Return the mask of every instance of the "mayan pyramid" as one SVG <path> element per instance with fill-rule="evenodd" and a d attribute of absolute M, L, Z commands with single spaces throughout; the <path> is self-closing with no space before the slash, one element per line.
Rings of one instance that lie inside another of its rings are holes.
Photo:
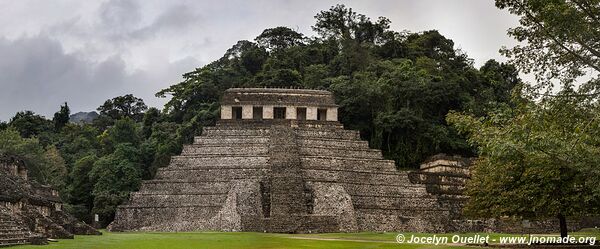
<path fill-rule="evenodd" d="M 118 208 L 114 222 L 108 228 L 114 231 L 190 231 L 195 230 L 284 232 L 399 231 L 441 232 L 452 230 L 452 222 L 460 214 L 461 196 L 444 193 L 432 193 L 426 183 L 428 175 L 396 170 L 394 161 L 383 159 L 381 151 L 369 148 L 368 142 L 361 140 L 357 131 L 345 130 L 338 120 L 337 107 L 331 92 L 318 90 L 235 88 L 226 91 L 221 102 L 221 117 L 215 127 L 206 127 L 193 144 L 185 146 L 181 155 L 173 157 L 169 166 L 159 169 L 155 179 L 144 181 L 139 191 L 131 194 L 129 201 Z"/>

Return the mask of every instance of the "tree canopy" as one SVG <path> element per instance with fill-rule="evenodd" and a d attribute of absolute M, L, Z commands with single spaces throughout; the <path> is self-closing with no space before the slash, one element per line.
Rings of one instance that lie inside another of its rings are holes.
<path fill-rule="evenodd" d="M 538 103 L 531 101 L 524 101 L 512 109 L 500 109 L 486 118 L 477 118 L 467 115 L 454 113 L 448 114 L 448 120 L 462 131 L 470 134 L 469 141 L 478 148 L 479 158 L 474 167 L 472 179 L 468 182 L 467 194 L 471 197 L 465 209 L 466 213 L 476 217 L 514 217 L 527 219 L 558 218 L 561 222 L 561 233 L 566 236 L 566 217 L 575 217 L 600 213 L 600 171 L 597 166 L 600 161 L 600 125 L 598 104 L 581 99 L 561 98 L 550 98 Z"/>
<path fill-rule="evenodd" d="M 101 115 L 105 115 L 115 120 L 125 117 L 134 119 L 138 121 L 141 120 L 142 115 L 147 109 L 146 105 L 141 98 L 137 98 L 131 94 L 128 94 L 123 96 L 119 96 L 105 101 L 104 104 L 97 108 Z"/>
<path fill-rule="evenodd" d="M 505 48 L 501 52 L 510 58 L 511 63 L 515 63 L 524 73 L 534 73 L 539 84 L 550 87 L 554 84 L 560 84 L 569 86 L 579 82 L 583 87 L 579 89 L 579 94 L 589 94 L 598 95 L 600 84 L 599 78 L 600 68 L 600 31 L 598 27 L 600 23 L 600 2 L 596 0 L 554 0 L 550 1 L 538 0 L 496 0 L 496 6 L 502 9 L 508 9 L 511 13 L 520 17 L 520 25 L 509 30 L 508 34 L 524 44 L 509 48 Z"/>
<path fill-rule="evenodd" d="M 598 161 L 600 150 L 599 136 L 598 76 L 599 70 L 598 16 L 600 5 L 597 0 L 556 0 L 550 1 L 528 0 L 496 0 L 496 5 L 520 17 L 520 26 L 510 29 L 508 34 L 523 43 L 512 48 L 505 48 L 501 50 L 522 73 L 534 73 L 537 82 L 522 86 L 514 94 L 511 108 L 499 106 L 487 115 L 480 117 L 464 112 L 453 112 L 448 115 L 448 120 L 469 137 L 469 142 L 478 149 L 479 158 L 473 169 L 473 175 L 467 189 L 470 199 L 466 207 L 466 212 L 477 217 L 512 217 L 530 219 L 555 217 L 559 219 L 561 236 L 567 236 L 567 217 L 575 217 L 600 213 L 600 191 Z M 495 70 L 495 74 L 504 70 Z"/>

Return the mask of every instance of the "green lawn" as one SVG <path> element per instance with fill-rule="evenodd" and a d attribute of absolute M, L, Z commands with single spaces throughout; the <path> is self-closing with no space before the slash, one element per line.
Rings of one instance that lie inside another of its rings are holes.
<path fill-rule="evenodd" d="M 439 248 L 462 248 L 454 246 L 408 245 L 400 245 L 395 242 L 395 234 L 389 233 L 376 235 L 375 233 L 358 233 L 353 236 L 343 236 L 339 234 L 340 238 L 324 236 L 283 234 L 237 232 L 226 233 L 222 232 L 195 232 L 173 233 L 156 233 L 152 232 L 142 233 L 113 233 L 104 231 L 103 236 L 76 236 L 74 240 L 67 239 L 44 246 L 20 246 L 12 248 L 19 249 L 34 248 L 39 249 L 43 248 L 78 249 L 132 249 L 139 248 L 150 249 L 167 248 L 171 249 L 206 248 L 320 248 Z M 328 240 L 330 239 L 346 239 L 344 240 Z M 351 240 L 362 240 L 360 241 L 349 241 Z"/>
<path fill-rule="evenodd" d="M 422 249 L 429 248 L 467 248 L 454 245 L 443 245 L 439 246 L 431 245 L 399 244 L 395 242 L 396 233 L 339 233 L 317 234 L 281 234 L 238 232 L 227 233 L 223 232 L 194 232 L 172 233 L 156 233 L 152 232 L 140 233 L 135 232 L 127 233 L 113 233 L 104 231 L 104 236 L 76 236 L 74 240 L 61 240 L 45 246 L 20 246 L 12 248 L 21 249 L 31 248 L 42 249 L 49 248 L 70 249 L 134 249 L 139 248 L 150 249 L 167 248 L 171 249 L 206 248 L 401 248 L 405 249 L 412 248 L 418 248 Z M 589 235 L 600 236 L 598 230 L 588 231 L 573 234 L 576 235 Z M 429 234 L 405 233 L 406 237 L 412 234 L 417 236 Z M 489 234 L 493 238 L 497 238 L 503 234 Z M 450 234 L 440 234 L 436 236 L 453 236 Z"/>

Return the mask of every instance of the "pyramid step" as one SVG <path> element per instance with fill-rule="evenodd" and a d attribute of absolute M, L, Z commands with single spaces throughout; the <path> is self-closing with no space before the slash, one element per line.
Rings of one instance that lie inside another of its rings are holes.
<path fill-rule="evenodd" d="M 209 169 L 199 169 L 179 168 L 181 169 L 171 168 L 167 170 L 162 170 L 157 173 L 156 179 L 169 179 L 190 180 L 194 179 L 199 180 L 211 180 L 209 179 L 218 180 L 247 179 L 259 178 L 266 177 L 270 170 L 268 167 L 258 168 L 239 167 L 237 168 L 213 167 Z"/>
<path fill-rule="evenodd" d="M 201 145 L 213 145 L 217 144 L 219 145 L 242 144 L 265 144 L 269 142 L 269 138 L 262 136 L 213 136 L 210 137 L 206 136 L 194 137 L 194 144 Z"/>
<path fill-rule="evenodd" d="M 188 145 L 185 145 L 181 154 L 182 155 L 235 155 L 266 155 L 268 152 L 268 146 L 265 144 L 252 144 L 248 145 L 244 144 L 232 145 L 224 146 L 221 145 L 217 146 Z"/>
<path fill-rule="evenodd" d="M 296 129 L 296 133 L 299 137 L 314 138 L 332 139 L 353 140 L 360 140 L 360 135 L 358 131 L 351 130 L 337 129 L 327 129 L 319 128 L 321 129 L 311 128 L 300 128 Z"/>
<path fill-rule="evenodd" d="M 322 147 L 345 148 L 361 148 L 365 149 L 369 148 L 368 142 L 360 140 L 350 140 L 330 139 L 314 138 L 306 137 L 302 137 L 297 140 L 299 147 Z"/>
<path fill-rule="evenodd" d="M 336 156 L 343 155 L 349 158 L 360 158 L 379 159 L 383 159 L 382 155 L 380 150 L 375 149 L 363 148 L 340 148 L 318 147 L 301 147 L 300 150 L 301 155 L 308 156 Z"/>
<path fill-rule="evenodd" d="M 368 172 L 352 171 L 341 171 L 321 170 L 307 169 L 309 170 L 304 170 L 303 175 L 306 181 L 332 182 L 355 183 L 367 182 L 370 183 L 377 183 L 377 185 L 397 185 L 402 184 L 401 178 L 396 174 L 388 174 Z"/>
<path fill-rule="evenodd" d="M 217 214 L 222 207 L 221 205 L 207 205 L 197 204 L 195 205 L 185 205 L 163 206 L 153 206 L 125 205 L 119 206 L 117 214 L 116 221 L 125 221 L 134 227 L 140 228 L 144 227 L 153 226 L 171 225 L 183 222 L 189 222 L 209 220 Z"/>
<path fill-rule="evenodd" d="M 14 223 L 9 223 L 11 224 L 0 224 L 0 229 L 12 229 L 14 227 L 18 227 L 18 224 Z"/>
<path fill-rule="evenodd" d="M 173 156 L 169 168 L 174 167 L 197 167 L 208 166 L 228 168 L 237 168 L 242 166 L 254 168 L 258 168 L 268 164 L 268 156 L 246 156 L 238 155 L 234 156 L 222 155 L 216 156 L 218 155 L 204 156 L 200 155 L 198 156 Z"/>
<path fill-rule="evenodd" d="M 415 182 L 429 184 L 447 185 L 451 185 L 464 186 L 469 178 L 465 176 L 445 175 L 444 174 L 432 173 L 415 172 L 410 175 L 412 180 Z"/>
<path fill-rule="evenodd" d="M 0 239 L 5 239 L 20 238 L 24 238 L 28 235 L 22 231 L 17 231 L 19 232 L 9 233 L 0 233 Z"/>
<path fill-rule="evenodd" d="M 301 159 L 302 167 L 306 169 L 320 169 L 341 170 L 358 171 L 381 172 L 395 173 L 397 172 L 394 161 L 390 160 L 361 158 L 351 158 L 331 156 L 302 156 Z"/>
<path fill-rule="evenodd" d="M 227 196 L 225 191 L 225 193 L 213 194 L 179 194 L 175 195 L 171 194 L 152 194 L 136 193 L 132 193 L 130 197 L 130 205 L 153 206 L 193 205 L 196 204 L 219 205 L 223 204 Z"/>
<path fill-rule="evenodd" d="M 30 244 L 29 240 L 25 240 L 23 241 L 17 241 L 13 243 L 6 242 L 6 243 L 4 242 L 0 242 L 0 247 L 9 247 L 21 245 L 26 245 Z"/>
<path fill-rule="evenodd" d="M 228 191 L 231 187 L 232 183 L 228 181 L 214 182 L 207 182 L 203 181 L 193 182 L 172 181 L 152 180 L 144 181 L 140 189 L 140 192 L 144 192 L 161 193 L 165 194 L 169 193 L 178 192 L 184 193 L 197 191 L 200 192 L 207 191 L 224 192 Z"/>
<path fill-rule="evenodd" d="M 205 127 L 203 131 L 203 136 L 209 136 L 207 137 L 214 136 L 269 136 L 269 129 L 251 128 L 243 129 L 245 128 L 236 128 L 214 127 Z"/>
<path fill-rule="evenodd" d="M 28 239 L 24 237 L 14 237 L 16 238 L 11 238 L 5 239 L 7 238 L 0 239 L 0 246 L 2 246 L 10 244 L 24 244 L 28 242 Z"/>
<path fill-rule="evenodd" d="M 418 194 L 421 195 L 427 195 L 426 189 L 423 185 L 417 184 L 403 183 L 405 184 L 399 182 L 394 185 L 379 185 L 376 187 L 375 183 L 371 184 L 359 183 L 347 183 L 343 184 L 344 188 L 349 195 L 356 195 L 379 196 L 402 196 Z"/>
<path fill-rule="evenodd" d="M 434 208 L 439 207 L 437 202 L 437 198 L 430 196 L 361 196 L 351 195 L 352 201 L 354 206 L 364 208 L 370 208 L 374 209 L 378 208 L 389 209 L 405 209 L 414 210 Z"/>
<path fill-rule="evenodd" d="M 181 204 L 173 205 L 152 205 L 134 204 L 122 205 L 118 207 L 121 209 L 128 209 L 151 210 L 156 210 L 150 212 L 156 214 L 156 212 L 165 212 L 166 209 L 171 211 L 176 210 L 193 210 L 194 212 L 211 211 L 217 211 L 221 209 L 223 205 L 215 204 L 208 204 L 198 203 L 194 204 L 179 205 Z"/>

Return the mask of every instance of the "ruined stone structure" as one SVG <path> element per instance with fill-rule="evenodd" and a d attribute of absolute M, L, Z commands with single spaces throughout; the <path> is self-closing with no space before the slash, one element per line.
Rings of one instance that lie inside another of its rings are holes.
<path fill-rule="evenodd" d="M 438 154 L 429 158 L 420 165 L 420 170 L 408 173 L 411 182 L 425 184 L 427 192 L 437 196 L 439 201 L 446 203 L 443 205 L 451 207 L 449 218 L 452 220 L 447 227 L 449 231 L 470 232 L 496 232 L 517 234 L 532 233 L 542 234 L 547 233 L 555 233 L 559 231 L 559 224 L 557 219 L 527 220 L 512 219 L 507 217 L 500 219 L 489 219 L 473 220 L 465 219 L 461 212 L 467 198 L 463 193 L 467 182 L 470 178 L 470 167 L 475 158 L 466 158 L 454 155 Z M 568 226 L 569 231 L 577 231 L 582 228 L 589 227 L 596 227 L 600 225 L 600 219 L 597 217 L 569 217 L 568 222 Z"/>
<path fill-rule="evenodd" d="M 331 93 L 326 91 L 290 89 L 247 89 L 228 89 L 222 99 L 221 118 L 215 127 L 205 127 L 202 136 L 196 137 L 193 144 L 185 146 L 181 155 L 173 157 L 168 167 L 159 169 L 155 179 L 143 182 L 139 192 L 132 193 L 128 202 L 119 207 L 114 221 L 108 228 L 115 231 L 133 230 L 170 231 L 204 230 L 290 232 L 395 231 L 443 232 L 453 230 L 464 198 L 457 183 L 464 182 L 465 176 L 442 177 L 426 170 L 418 174 L 396 170 L 393 160 L 384 160 L 379 150 L 369 148 L 368 143 L 361 140 L 357 131 L 345 130 L 337 118 L 337 106 Z"/>
<path fill-rule="evenodd" d="M 0 156 L 0 246 L 24 244 L 30 243 L 35 244 L 45 243 L 47 238 L 73 238 L 73 234 L 101 234 L 93 228 L 79 221 L 73 217 L 63 212 L 62 208 L 63 206 L 57 191 L 47 186 L 28 180 L 26 167 L 22 161 L 13 157 Z"/>

